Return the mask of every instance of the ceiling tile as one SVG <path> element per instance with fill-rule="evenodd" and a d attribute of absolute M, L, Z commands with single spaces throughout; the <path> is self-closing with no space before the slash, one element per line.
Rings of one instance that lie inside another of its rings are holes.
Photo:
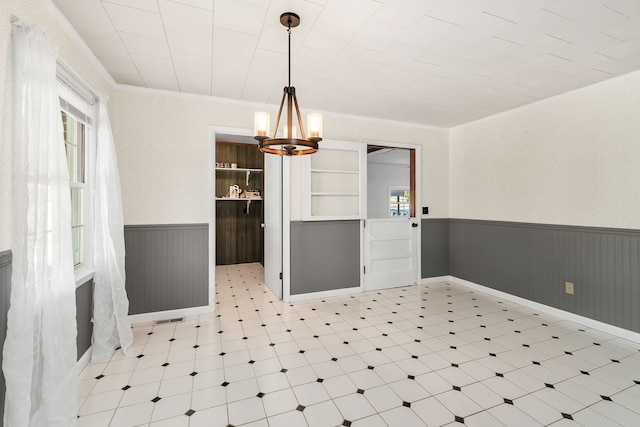
<path fill-rule="evenodd" d="M 396 41 L 404 31 L 404 29 L 399 27 L 375 20 L 368 20 L 360 29 L 350 42 L 350 44 L 371 50 L 382 51 L 389 47 L 389 45 Z"/>
<path fill-rule="evenodd" d="M 152 12 L 158 12 L 158 6 L 156 0 L 102 0 L 103 3 L 111 3 L 129 7 L 136 9 L 144 10 Z"/>
<path fill-rule="evenodd" d="M 55 4 L 65 16 L 69 20 L 80 35 L 86 35 L 99 38 L 118 41 L 119 37 L 117 32 L 105 10 L 102 4 L 99 0 L 87 0 L 80 2 L 76 0 L 54 0 Z"/>
<path fill-rule="evenodd" d="M 602 2 L 599 0 L 557 0 L 545 6 L 545 9 L 556 14 L 572 20 L 578 19 L 588 13 L 595 8 L 600 7 Z"/>
<path fill-rule="evenodd" d="M 173 30 L 167 30 L 166 33 L 168 43 L 170 51 L 177 52 L 189 55 L 194 55 L 211 58 L 212 53 L 212 40 L 211 35 L 207 37 L 193 34 L 184 33 Z"/>
<path fill-rule="evenodd" d="M 336 53 L 342 50 L 348 43 L 351 38 L 355 35 L 355 31 L 338 28 L 318 23 L 313 26 L 313 31 L 308 34 L 302 45 L 308 48 L 321 50 Z"/>
<path fill-rule="evenodd" d="M 198 8 L 210 11 L 213 11 L 213 8 L 214 0 L 169 0 L 173 2 L 181 4 Z"/>
<path fill-rule="evenodd" d="M 167 42 L 164 38 L 160 39 L 136 34 L 121 33 L 121 37 L 125 47 L 128 52 L 133 54 L 137 54 L 166 59 L 170 59 L 170 54 Z"/>
<path fill-rule="evenodd" d="M 138 74 L 138 70 L 135 65 L 133 61 L 130 57 L 124 58 L 120 58 L 97 56 L 100 61 L 109 71 L 111 73 L 117 74 L 132 75 Z"/>
<path fill-rule="evenodd" d="M 235 99 L 240 99 L 241 97 L 245 81 L 245 73 L 241 74 L 235 71 L 224 69 L 214 67 L 212 75 L 211 92 L 213 96 Z"/>
<path fill-rule="evenodd" d="M 179 86 L 181 91 L 186 92 L 200 94 L 211 94 L 212 72 L 212 66 L 210 58 L 204 58 L 199 56 L 187 55 L 174 52 L 173 57 L 175 64 L 175 70 Z"/>
<path fill-rule="evenodd" d="M 463 26 L 464 25 L 471 24 L 476 19 L 478 14 L 481 13 L 495 1 L 493 0 L 477 0 L 472 2 L 464 1 L 443 1 L 439 3 L 426 14 L 433 18 Z"/>
<path fill-rule="evenodd" d="M 346 82 L 370 64 L 377 56 L 378 52 L 373 51 L 354 46 L 347 46 L 327 67 L 320 77 L 324 79 Z"/>
<path fill-rule="evenodd" d="M 162 21 L 159 14 L 109 3 L 104 3 L 105 8 L 116 29 L 123 32 L 148 36 L 158 38 L 164 38 L 164 29 Z"/>
<path fill-rule="evenodd" d="M 387 1 L 383 3 L 374 15 L 373 19 L 389 24 L 406 28 L 410 28 L 414 25 L 432 9 L 440 0 L 396 0 L 394 1 Z"/>
<path fill-rule="evenodd" d="M 375 62 L 399 68 L 401 68 L 406 64 L 415 60 L 418 58 L 422 58 L 426 56 L 424 49 L 398 42 L 391 45 L 387 50 L 376 57 Z"/>
<path fill-rule="evenodd" d="M 607 2 L 606 6 L 628 17 L 636 17 L 640 15 L 640 3 L 636 0 L 611 0 Z"/>
<path fill-rule="evenodd" d="M 428 16 L 424 16 L 413 26 L 401 36 L 398 40 L 403 43 L 422 48 L 431 48 L 437 45 L 445 39 L 451 40 L 451 37 L 457 33 L 462 28 L 459 25 L 446 22 Z"/>
<path fill-rule="evenodd" d="M 168 90 L 179 90 L 179 86 L 177 82 L 176 76 L 172 61 L 164 59 L 149 57 L 141 55 L 132 55 L 132 58 L 141 76 L 149 87 L 151 87 Z"/>
<path fill-rule="evenodd" d="M 503 0 L 495 0 L 490 7 L 487 7 L 484 11 L 491 14 L 516 23 L 520 22 L 538 11 L 555 0 L 529 0 L 525 1 Z"/>
<path fill-rule="evenodd" d="M 619 23 L 618 23 L 607 28 L 603 28 L 601 32 L 623 41 L 626 40 L 631 40 L 640 41 L 640 15 L 635 17 Z"/>
<path fill-rule="evenodd" d="M 267 102 L 273 93 L 282 94 L 282 88 L 287 85 L 286 62 L 286 55 L 280 53 L 257 49 L 247 76 L 241 99 L 260 102 Z M 279 96 L 275 98 L 279 100 Z"/>
<path fill-rule="evenodd" d="M 214 4 L 214 26 L 257 36 L 260 32 L 263 26 L 267 9 L 239 2 L 225 1 L 216 1 Z"/>
<path fill-rule="evenodd" d="M 330 26 L 353 31 L 357 31 L 380 7 L 382 4 L 375 0 L 351 0 L 347 1 L 341 0 L 328 0 L 316 22 Z"/>
<path fill-rule="evenodd" d="M 486 13 L 478 13 L 465 25 L 459 30 L 447 37 L 450 40 L 473 46 L 480 46 L 488 40 L 516 25 L 512 22 Z"/>
<path fill-rule="evenodd" d="M 92 51 L 97 56 L 128 59 L 130 59 L 129 54 L 121 40 L 111 40 L 95 37 L 85 35 L 83 38 Z"/>
<path fill-rule="evenodd" d="M 213 44 L 215 55 L 214 53 L 213 62 L 215 67 L 230 70 L 247 72 L 251 65 L 258 38 L 254 36 L 221 28 L 216 28 L 214 32 Z"/>
<path fill-rule="evenodd" d="M 610 27 L 628 20 L 627 17 L 606 7 L 599 7 L 594 9 L 590 12 L 571 22 L 566 25 L 554 28 L 548 31 L 549 34 L 572 42 L 578 42 L 582 40 L 586 34 L 594 33 Z"/>
<path fill-rule="evenodd" d="M 523 45 L 533 39 L 541 37 L 557 28 L 567 25 L 571 20 L 557 15 L 551 12 L 544 10 L 540 10 L 514 25 L 505 29 L 496 35 L 499 37 Z"/>
<path fill-rule="evenodd" d="M 158 0 L 161 12 L 162 20 L 166 29 L 178 31 L 185 33 L 194 34 L 210 38 L 213 30 L 213 12 L 164 0 Z"/>

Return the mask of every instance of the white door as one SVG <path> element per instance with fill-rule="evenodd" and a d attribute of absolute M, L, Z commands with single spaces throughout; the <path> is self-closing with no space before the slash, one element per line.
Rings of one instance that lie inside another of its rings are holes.
<path fill-rule="evenodd" d="M 364 278 L 366 291 L 410 285 L 417 283 L 418 279 L 418 254 L 417 247 L 419 227 L 417 218 L 393 218 L 391 219 L 367 219 L 364 226 L 365 244 L 365 263 Z"/>
<path fill-rule="evenodd" d="M 282 272 L 282 252 L 283 254 L 282 240 L 282 157 L 276 155 L 264 154 L 264 192 L 263 196 L 264 212 L 264 267 L 265 283 L 278 298 L 282 299 L 283 294 L 281 274 Z"/>

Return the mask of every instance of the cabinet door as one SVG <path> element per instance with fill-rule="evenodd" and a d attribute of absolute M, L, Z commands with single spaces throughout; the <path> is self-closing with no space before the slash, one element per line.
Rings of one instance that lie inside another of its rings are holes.
<path fill-rule="evenodd" d="M 303 180 L 302 209 L 303 220 L 322 220 L 361 219 L 366 217 L 366 208 L 364 194 L 366 194 L 366 144 L 336 141 L 323 141 L 319 151 L 310 156 L 306 156 L 303 168 Z"/>

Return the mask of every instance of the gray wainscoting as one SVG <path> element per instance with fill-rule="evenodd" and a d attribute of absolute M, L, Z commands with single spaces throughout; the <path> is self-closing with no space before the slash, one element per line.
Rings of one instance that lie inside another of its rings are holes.
<path fill-rule="evenodd" d="M 293 295 L 355 287 L 360 285 L 360 221 L 346 221 L 329 221 L 291 222 L 291 282 L 290 294 Z"/>
<path fill-rule="evenodd" d="M 92 279 L 76 288 L 76 310 L 77 332 L 77 359 L 79 360 L 91 345 L 93 328 L 92 318 L 93 310 L 93 291 L 94 283 Z"/>
<path fill-rule="evenodd" d="M 636 332 L 640 332 L 640 230 L 631 230 L 470 220 L 450 219 L 450 274 L 491 288 Z M 565 282 L 575 283 L 575 295 L 569 295 L 563 291 Z"/>
<path fill-rule="evenodd" d="M 208 224 L 186 224 L 182 225 L 125 225 L 126 265 L 126 288 L 130 303 L 129 314 L 136 314 L 203 306 L 208 305 Z"/>
<path fill-rule="evenodd" d="M 422 219 L 421 224 L 421 274 L 422 278 L 443 276 L 449 275 L 449 219 Z"/>
<path fill-rule="evenodd" d="M 2 364 L 2 350 L 6 336 L 7 324 L 7 315 L 10 304 L 11 274 L 12 255 L 10 250 L 0 252 L 0 367 Z M 4 399 L 6 388 L 4 376 L 2 371 L 0 368 L 0 420 L 3 420 L 4 410 Z"/>

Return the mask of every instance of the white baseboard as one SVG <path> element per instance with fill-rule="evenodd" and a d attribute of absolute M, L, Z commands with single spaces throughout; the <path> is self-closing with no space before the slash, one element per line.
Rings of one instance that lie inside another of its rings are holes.
<path fill-rule="evenodd" d="M 430 284 L 451 281 L 451 276 L 436 276 L 438 277 L 433 277 L 423 278 L 418 282 L 421 284 Z"/>
<path fill-rule="evenodd" d="M 563 310 L 529 300 L 472 282 L 452 276 L 446 276 L 447 280 L 439 280 L 442 282 L 446 281 L 465 286 L 492 295 L 529 307 L 542 312 L 568 320 L 624 339 L 638 343 L 640 343 L 640 333 L 632 331 L 579 315 Z"/>
<path fill-rule="evenodd" d="M 200 315 L 213 313 L 214 309 L 212 306 L 201 306 L 199 307 L 194 307 L 182 309 L 169 310 L 157 312 L 146 313 L 131 315 L 128 316 L 129 321 L 133 324 L 138 323 L 150 322 L 174 318 Z"/>
<path fill-rule="evenodd" d="M 310 299 L 323 298 L 360 293 L 362 292 L 362 288 L 359 286 L 357 287 L 347 288 L 309 293 L 304 294 L 290 295 L 289 300 L 291 302 L 302 301 Z"/>
<path fill-rule="evenodd" d="M 77 362 L 76 367 L 76 375 L 77 377 L 88 364 L 91 358 L 92 350 L 92 346 L 90 346 L 81 357 Z"/>

